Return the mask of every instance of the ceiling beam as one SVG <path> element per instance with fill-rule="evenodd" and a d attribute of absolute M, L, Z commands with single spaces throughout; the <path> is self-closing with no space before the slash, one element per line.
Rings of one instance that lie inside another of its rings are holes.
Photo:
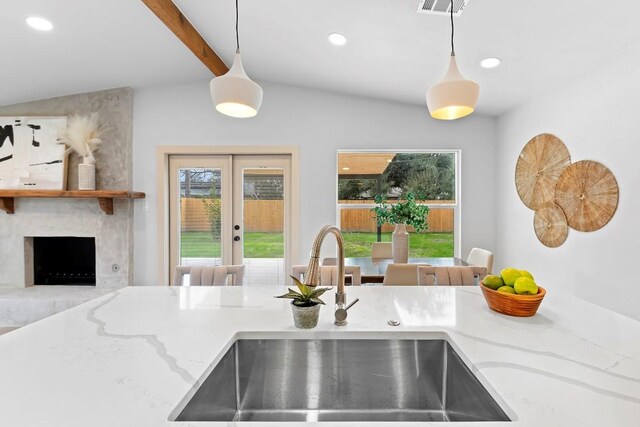
<path fill-rule="evenodd" d="M 229 70 L 225 64 L 173 2 L 172 0 L 141 0 L 200 60 L 208 68 L 217 76 L 224 74 Z"/>

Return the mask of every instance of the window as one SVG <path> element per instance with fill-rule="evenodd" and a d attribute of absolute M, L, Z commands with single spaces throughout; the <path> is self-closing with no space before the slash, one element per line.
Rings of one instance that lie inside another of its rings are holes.
<path fill-rule="evenodd" d="M 411 229 L 410 246 L 410 257 L 416 258 L 437 257 L 452 257 L 457 255 L 459 232 L 459 182 L 458 175 L 460 154 L 456 151 L 342 151 L 338 152 L 337 201 L 339 223 L 345 238 L 345 257 L 370 257 L 372 243 L 377 241 L 390 242 L 393 225 L 387 224 L 377 227 L 375 214 L 370 210 L 375 206 L 375 196 L 382 195 L 390 203 L 396 203 L 410 192 L 414 194 L 421 204 L 426 204 L 430 209 L 428 216 L 428 230 L 418 233 Z"/>

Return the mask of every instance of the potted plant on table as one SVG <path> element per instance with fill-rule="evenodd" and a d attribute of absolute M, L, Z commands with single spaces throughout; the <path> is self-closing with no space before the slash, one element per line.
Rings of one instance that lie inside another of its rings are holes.
<path fill-rule="evenodd" d="M 310 286 L 306 285 L 296 278 L 291 276 L 299 291 L 296 291 L 289 288 L 287 293 L 276 297 L 276 298 L 293 299 L 291 303 L 295 327 L 302 329 L 310 329 L 315 327 L 318 322 L 320 307 L 325 304 L 319 297 L 332 288 L 325 288 Z"/>
<path fill-rule="evenodd" d="M 395 229 L 392 235 L 393 259 L 395 263 L 407 263 L 409 250 L 409 234 L 407 231 L 407 225 L 411 226 L 418 232 L 428 229 L 428 225 L 427 216 L 430 210 L 428 206 L 417 204 L 414 193 L 408 192 L 403 202 L 401 198 L 397 203 L 390 204 L 382 194 L 375 197 L 375 201 L 378 205 L 371 210 L 376 214 L 377 225 L 381 226 L 386 223 L 395 225 Z"/>

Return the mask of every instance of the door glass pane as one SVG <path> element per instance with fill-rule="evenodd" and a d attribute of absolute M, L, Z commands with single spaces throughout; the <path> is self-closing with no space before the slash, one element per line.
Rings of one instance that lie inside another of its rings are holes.
<path fill-rule="evenodd" d="M 243 261 L 246 267 L 245 276 L 245 283 L 249 285 L 284 285 L 284 254 L 285 242 L 284 238 L 285 216 L 284 193 L 284 169 L 265 168 L 255 169 L 248 168 L 243 170 Z"/>
<path fill-rule="evenodd" d="M 221 199 L 221 170 L 208 168 L 182 168 L 178 170 L 180 186 L 180 227 L 179 265 L 222 265 L 222 250 L 221 227 L 222 222 Z"/>

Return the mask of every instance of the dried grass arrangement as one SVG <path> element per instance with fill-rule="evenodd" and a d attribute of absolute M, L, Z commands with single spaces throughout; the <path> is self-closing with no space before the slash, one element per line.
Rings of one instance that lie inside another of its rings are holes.
<path fill-rule="evenodd" d="M 94 164 L 95 160 L 94 153 L 102 142 L 101 137 L 105 130 L 98 124 L 98 113 L 93 113 L 87 116 L 82 116 L 76 115 L 69 120 L 66 131 L 61 136 L 61 141 L 69 147 L 66 154 L 74 151 L 83 158 L 83 163 L 88 164 Z"/>

